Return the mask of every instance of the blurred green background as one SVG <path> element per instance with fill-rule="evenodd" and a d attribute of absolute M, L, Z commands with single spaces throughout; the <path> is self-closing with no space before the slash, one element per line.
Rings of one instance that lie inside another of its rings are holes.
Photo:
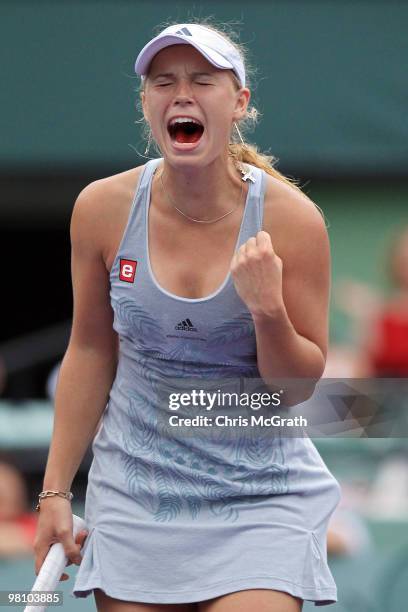
<path fill-rule="evenodd" d="M 235 22 L 242 42 L 247 45 L 251 62 L 256 70 L 253 94 L 264 119 L 253 137 L 263 149 L 270 149 L 286 167 L 336 174 L 342 172 L 352 175 L 405 172 L 408 150 L 408 124 L 406 120 L 407 84 L 406 76 L 408 4 L 404 2 L 327 0 L 250 2 L 212 1 L 201 2 L 133 1 L 12 1 L 1 2 L 1 39 L 3 47 L 2 126 L 3 145 L 0 154 L 1 165 L 61 165 L 102 164 L 120 169 L 138 160 L 129 144 L 137 145 L 138 134 L 135 128 L 134 91 L 139 81 L 132 68 L 138 52 L 151 37 L 156 26 L 168 19 L 182 21 L 212 15 L 217 22 Z"/>

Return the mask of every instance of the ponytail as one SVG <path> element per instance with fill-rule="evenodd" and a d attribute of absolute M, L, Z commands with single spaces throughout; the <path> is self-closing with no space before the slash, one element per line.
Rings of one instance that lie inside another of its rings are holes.
<path fill-rule="evenodd" d="M 278 159 L 273 156 L 259 152 L 257 146 L 244 143 L 230 143 L 228 146 L 230 156 L 237 162 L 242 162 L 250 164 L 259 168 L 275 178 L 285 183 L 305 195 L 298 185 L 296 184 L 296 180 L 285 176 L 272 166 Z"/>

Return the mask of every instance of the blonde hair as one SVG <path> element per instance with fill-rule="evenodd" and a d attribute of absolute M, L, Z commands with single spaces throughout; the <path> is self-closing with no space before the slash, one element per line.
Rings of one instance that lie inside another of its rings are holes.
<path fill-rule="evenodd" d="M 239 120 L 238 129 L 233 129 L 228 147 L 229 154 L 235 162 L 242 162 L 256 166 L 275 178 L 285 183 L 307 197 L 298 184 L 297 180 L 284 175 L 273 166 L 279 161 L 272 155 L 260 152 L 257 145 L 241 141 L 240 134 L 244 134 L 254 128 L 258 121 L 261 114 L 252 103 L 247 109 L 245 116 Z M 251 89 L 250 82 L 255 71 L 249 60 L 246 45 L 238 41 L 238 35 L 229 24 L 225 23 L 215 25 L 212 17 L 189 20 L 189 23 L 195 23 L 211 29 L 225 38 L 238 50 L 244 63 L 246 74 L 246 86 Z M 151 133 L 149 127 L 143 116 L 140 121 L 144 128 L 144 135 L 150 145 Z M 169 21 L 155 27 L 157 36 L 163 29 L 179 22 Z M 241 85 L 237 76 L 231 71 L 236 88 L 240 89 Z M 144 91 L 145 79 L 143 79 L 138 92 Z M 156 142 L 154 142 L 158 154 L 161 155 Z M 324 215 L 320 208 L 315 204 L 323 217 Z"/>

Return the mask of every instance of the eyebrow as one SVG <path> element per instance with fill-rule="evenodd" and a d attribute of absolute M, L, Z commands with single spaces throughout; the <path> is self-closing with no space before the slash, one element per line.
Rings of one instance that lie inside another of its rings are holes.
<path fill-rule="evenodd" d="M 176 74 L 169 72 L 165 73 L 161 73 L 156 75 L 152 77 L 152 80 L 155 80 L 161 77 L 168 78 L 174 78 Z M 201 72 L 193 72 L 189 75 L 195 77 L 200 76 L 214 76 L 214 73 L 212 73 L 200 71 Z"/>

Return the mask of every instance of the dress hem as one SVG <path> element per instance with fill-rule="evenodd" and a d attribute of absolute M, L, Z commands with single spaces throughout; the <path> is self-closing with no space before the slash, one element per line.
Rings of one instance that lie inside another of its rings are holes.
<path fill-rule="evenodd" d="M 238 591 L 254 589 L 270 589 L 282 591 L 300 599 L 314 602 L 316 606 L 330 605 L 337 602 L 337 590 L 330 587 L 324 588 L 307 587 L 282 579 L 270 577 L 258 577 L 254 576 L 246 579 L 225 581 L 219 584 L 192 591 L 152 592 L 153 591 L 103 588 L 101 580 L 90 581 L 82 587 L 74 588 L 70 595 L 75 598 L 84 598 L 90 595 L 94 589 L 98 588 L 104 591 L 108 596 L 123 600 L 144 603 L 171 604 L 196 603 Z"/>

